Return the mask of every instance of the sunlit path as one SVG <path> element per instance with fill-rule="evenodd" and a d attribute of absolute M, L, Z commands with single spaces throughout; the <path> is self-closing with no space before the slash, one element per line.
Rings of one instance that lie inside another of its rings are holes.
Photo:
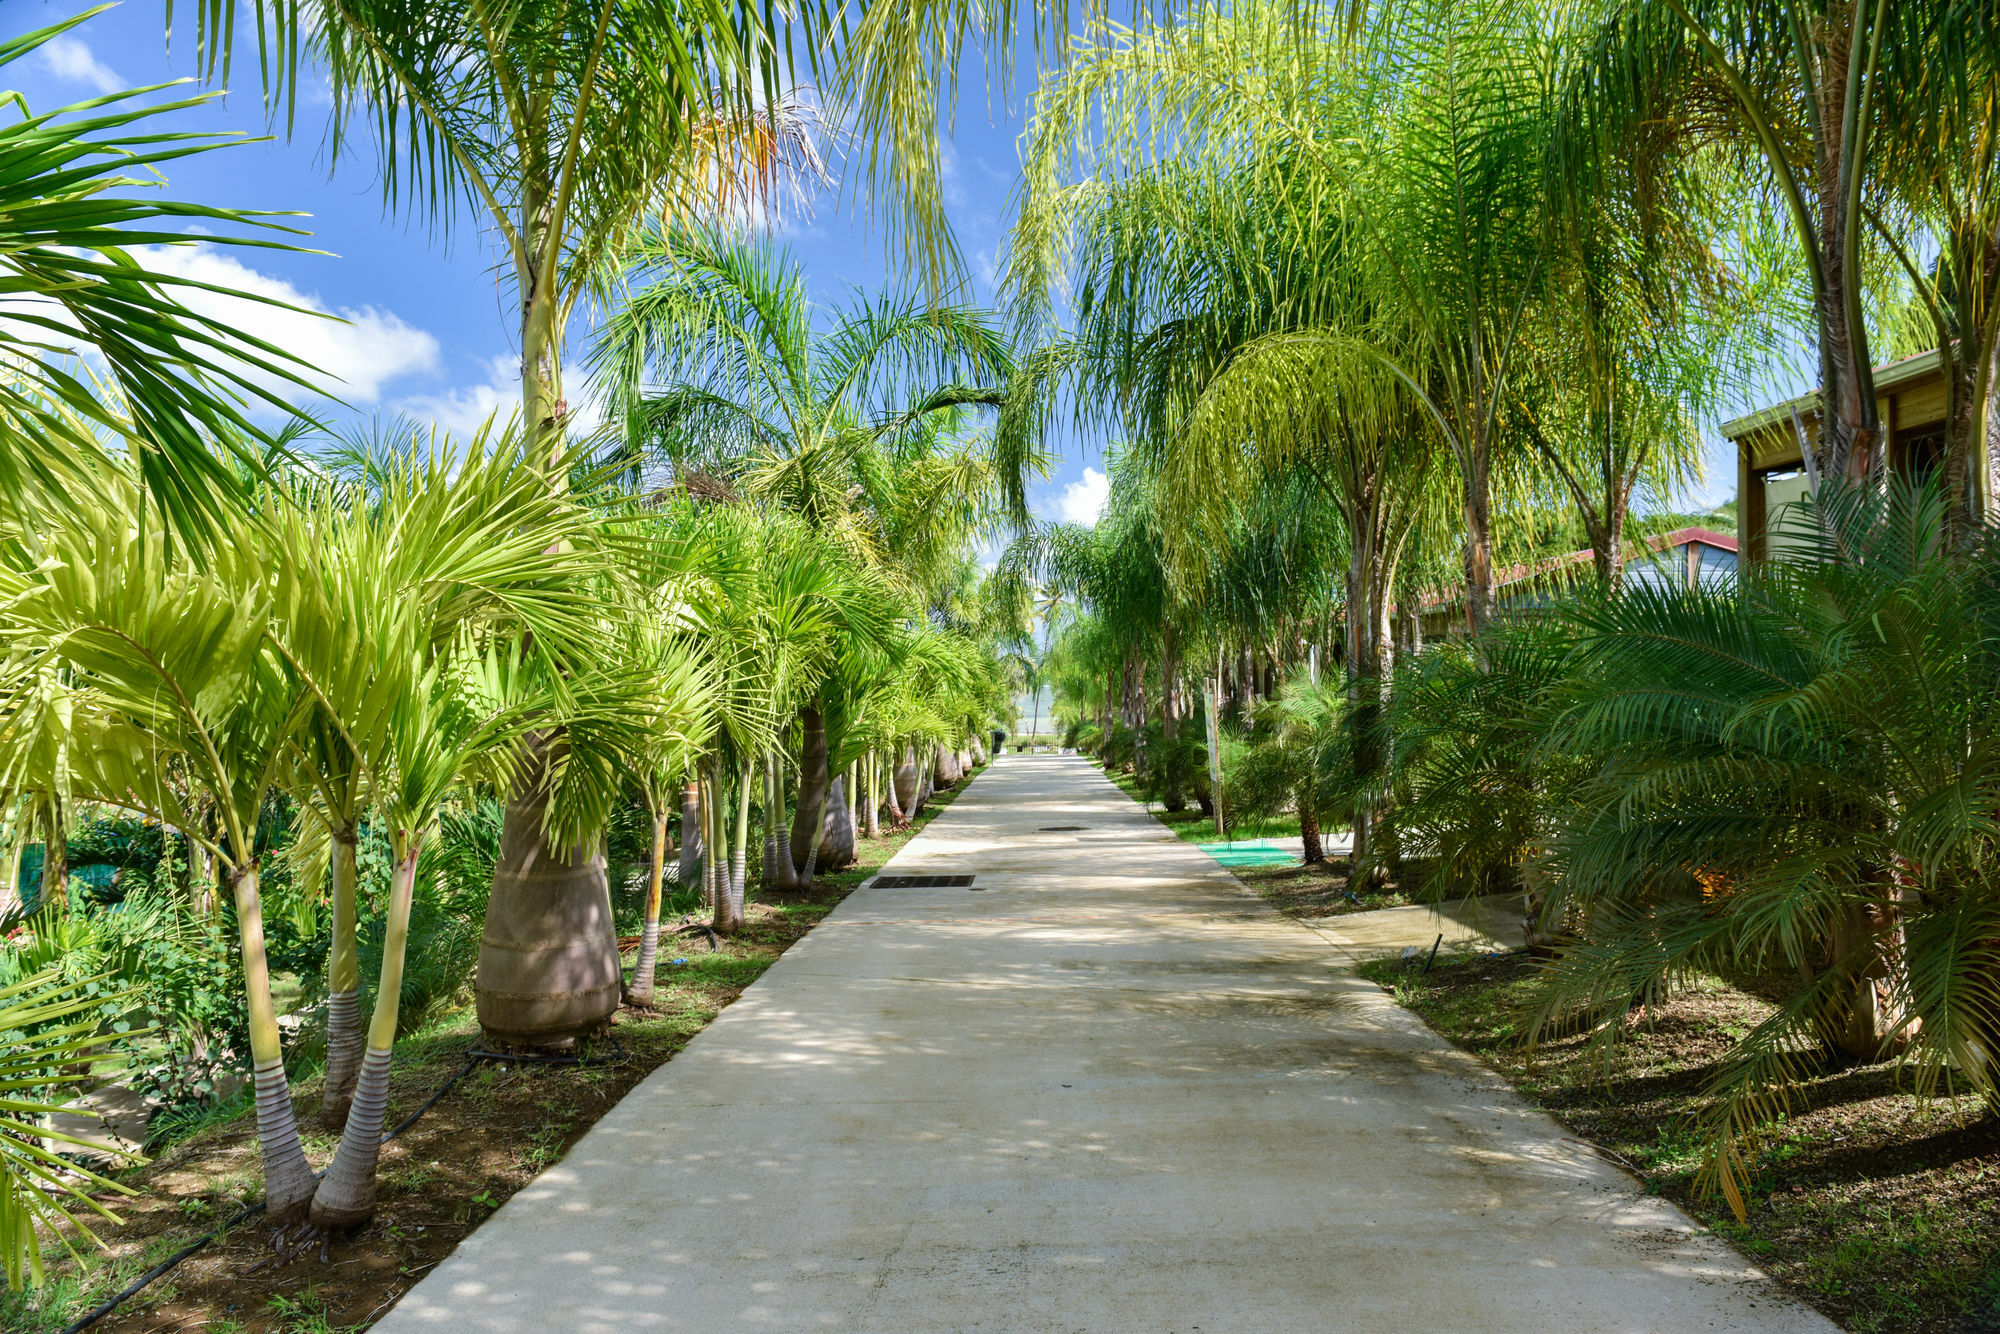
<path fill-rule="evenodd" d="M 1252 899 L 1200 852 L 1174 839 L 1080 759 L 1003 757 L 892 863 L 888 874 L 973 873 L 974 889 L 864 888 L 425 1279 L 377 1328 L 499 1331 L 764 1330 L 941 1331 L 1825 1330 L 1833 1327 L 1778 1295 L 1746 1263 L 1534 1112 L 1345 967 L 1343 953 Z"/>

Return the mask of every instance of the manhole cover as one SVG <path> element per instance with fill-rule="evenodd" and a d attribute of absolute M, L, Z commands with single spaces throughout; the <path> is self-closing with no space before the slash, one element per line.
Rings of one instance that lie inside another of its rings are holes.
<path fill-rule="evenodd" d="M 1038 832 L 1079 832 L 1087 830 L 1086 826 L 1064 825 L 1062 826 L 1054 826 L 1040 827 Z"/>
<path fill-rule="evenodd" d="M 974 879 L 973 875 L 885 875 L 877 878 L 875 887 L 890 889 L 949 887 L 954 888 L 971 888 Z"/>

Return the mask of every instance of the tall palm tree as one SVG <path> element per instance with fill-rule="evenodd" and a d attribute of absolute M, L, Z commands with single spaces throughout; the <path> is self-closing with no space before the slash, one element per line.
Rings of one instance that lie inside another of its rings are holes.
<path fill-rule="evenodd" d="M 1015 27 L 1012 3 L 977 11 L 962 3 L 931 10 L 878 2 L 834 21 L 821 10 L 776 11 L 745 2 L 660 5 L 629 0 L 558 0 L 539 4 L 412 0 L 256 0 L 253 23 L 276 57 L 263 63 L 268 95 L 292 111 L 302 63 L 314 59 L 329 72 L 334 152 L 369 133 L 386 199 L 435 224 L 449 224 L 467 203 L 503 248 L 521 354 L 521 420 L 544 467 L 565 456 L 567 405 L 560 383 L 570 315 L 642 218 L 778 205 L 795 182 L 817 180 L 824 171 L 807 107 L 777 91 L 792 77 L 791 52 L 803 51 L 829 113 L 866 152 L 871 183 L 892 203 L 907 249 L 937 281 L 953 263 L 939 189 L 938 98 L 954 88 L 959 55 L 970 34 L 1003 46 Z M 505 854 L 497 867 L 480 990 L 495 1029 L 517 1039 L 555 1041 L 607 1019 L 618 989 L 615 945 L 576 938 L 550 953 L 513 929 L 538 918 L 532 902 L 553 897 L 596 903 L 608 890 L 596 850 L 553 847 L 516 823 L 531 803 L 510 803 Z M 200 5 L 197 44 L 225 74 L 236 31 L 222 9 Z"/>

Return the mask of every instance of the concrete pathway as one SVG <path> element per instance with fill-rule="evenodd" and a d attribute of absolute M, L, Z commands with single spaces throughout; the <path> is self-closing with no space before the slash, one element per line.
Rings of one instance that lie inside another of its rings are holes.
<path fill-rule="evenodd" d="M 402 1300 L 380 1331 L 1027 1331 L 1825 1331 L 1833 1326 L 1779 1294 L 1733 1250 L 1702 1234 L 1359 978 L 1327 940 L 1271 911 L 1077 758 L 1006 755 L 902 852 L 890 873 L 975 873 L 975 889 L 863 888 Z"/>

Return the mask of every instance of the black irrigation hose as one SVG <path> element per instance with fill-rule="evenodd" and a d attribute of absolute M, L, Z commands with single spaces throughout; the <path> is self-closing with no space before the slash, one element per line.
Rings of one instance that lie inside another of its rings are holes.
<path fill-rule="evenodd" d="M 79 1334 L 105 1317 L 126 1301 L 164 1276 L 182 1262 L 265 1210 L 265 1202 L 247 1206 L 215 1230 L 189 1244 L 139 1277 L 126 1287 L 66 1327 L 61 1334 Z M 384 1145 L 398 1137 L 428 1111 L 453 1087 L 483 1061 L 488 1060 L 520 1064 L 546 1064 L 580 1066 L 591 1063 L 586 1058 L 574 1055 L 557 1056 L 510 1054 L 474 1049 L 463 1066 L 440 1086 L 424 1103 L 387 1133 L 381 1141 Z M 623 1058 L 623 1045 L 614 1039 L 612 1045 L 612 1059 Z"/>

